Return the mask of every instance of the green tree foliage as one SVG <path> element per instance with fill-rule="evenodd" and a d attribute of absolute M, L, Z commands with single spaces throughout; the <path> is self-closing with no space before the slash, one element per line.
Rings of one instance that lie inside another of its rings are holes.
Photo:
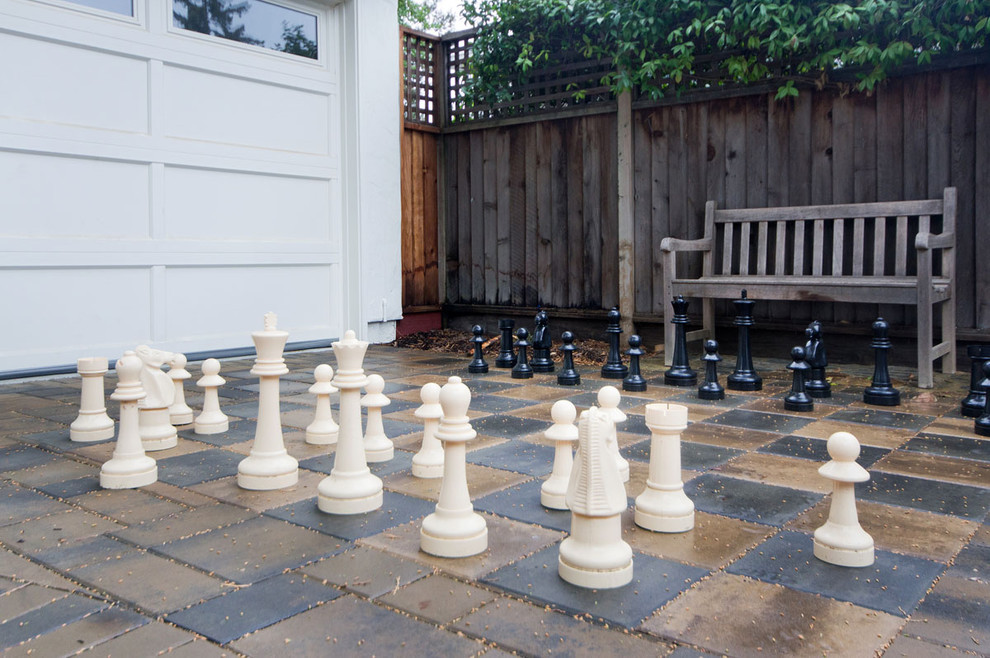
<path fill-rule="evenodd" d="M 313 59 L 318 59 L 318 51 L 316 42 L 306 37 L 303 30 L 303 26 L 299 24 L 290 27 L 287 21 L 282 21 L 282 35 L 281 40 L 273 49 Z"/>
<path fill-rule="evenodd" d="M 250 9 L 250 2 L 233 3 L 226 0 L 174 0 L 173 17 L 176 26 L 186 29 L 254 45 L 264 45 L 263 40 L 258 40 L 247 34 L 244 24 L 235 25 L 235 21 Z M 178 10 L 184 8 L 184 13 Z"/>
<path fill-rule="evenodd" d="M 455 17 L 447 12 L 438 11 L 437 0 L 398 0 L 398 19 L 400 24 L 419 30 L 436 34 L 441 34 L 449 30 Z"/>
<path fill-rule="evenodd" d="M 465 0 L 465 16 L 479 31 L 473 47 L 473 71 L 467 94 L 475 104 L 510 100 L 513 87 L 524 83 L 534 70 L 580 59 L 612 62 L 602 82 L 616 92 L 633 89 L 648 97 L 657 98 L 691 89 L 772 80 L 778 84 L 777 99 L 797 95 L 801 83 L 823 85 L 836 80 L 838 70 L 851 69 L 853 74 L 845 77 L 851 89 L 868 93 L 896 67 L 913 62 L 923 65 L 939 54 L 990 46 L 990 0 L 847 0 L 843 3 L 821 0 Z"/>

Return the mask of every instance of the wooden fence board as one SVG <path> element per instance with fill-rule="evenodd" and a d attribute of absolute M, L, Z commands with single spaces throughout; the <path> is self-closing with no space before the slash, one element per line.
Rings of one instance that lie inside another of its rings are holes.
<path fill-rule="evenodd" d="M 654 258 L 653 253 L 651 213 L 652 209 L 651 159 L 652 151 L 649 113 L 633 114 L 632 129 L 633 159 L 633 243 L 635 268 L 634 273 L 634 304 L 637 313 L 647 314 L 652 312 L 652 270 Z"/>
<path fill-rule="evenodd" d="M 972 92 L 976 87 L 973 68 L 956 69 L 949 74 L 951 106 L 949 126 L 950 158 L 950 184 L 959 188 L 957 212 L 965 217 L 973 216 L 974 195 L 976 188 L 990 186 L 990 180 L 980 181 L 974 177 L 975 153 L 974 149 L 976 97 Z M 957 321 L 965 326 L 971 326 L 975 320 L 975 268 L 963 269 L 956 267 Z M 976 252 L 974 223 L 957 226 L 956 257 L 959 262 L 974 263 L 978 258 L 986 258 L 987 244 L 981 245 L 979 257 Z M 990 221 L 990 217 L 977 217 L 977 221 Z"/>
<path fill-rule="evenodd" d="M 537 241 L 538 287 L 534 306 L 551 299 L 549 293 L 553 286 L 552 255 L 552 234 L 553 208 L 561 198 L 566 204 L 566 190 L 561 194 L 558 171 L 561 165 L 561 146 L 557 124 L 540 122 L 539 126 L 538 145 L 537 194 L 538 237 Z"/>
<path fill-rule="evenodd" d="M 990 76 L 978 75 L 975 86 L 976 108 L 975 112 L 974 147 L 975 156 L 974 175 L 975 186 L 974 195 L 973 216 L 977 220 L 971 222 L 973 227 L 974 243 L 982 246 L 990 244 L 990 178 Z M 980 327 L 990 327 L 990 281 L 990 258 L 984 257 L 974 259 L 974 290 L 979 292 L 974 308 L 974 325 Z M 967 223 L 964 217 L 960 225 Z"/>
<path fill-rule="evenodd" d="M 618 226 L 618 205 L 617 148 L 618 142 L 616 118 L 607 114 L 594 117 L 588 117 L 588 121 L 596 125 L 602 147 L 600 154 L 600 174 L 596 182 L 591 182 L 592 186 L 600 189 L 599 200 L 599 212 L 602 240 L 601 246 L 602 266 L 600 296 L 590 301 L 588 305 L 609 308 L 619 305 Z"/>
<path fill-rule="evenodd" d="M 471 132 L 470 142 L 471 150 L 470 168 L 471 173 L 470 190 L 471 216 L 471 256 L 472 288 L 471 301 L 480 302 L 485 299 L 485 243 L 485 229 L 483 209 L 483 201 L 485 173 L 484 160 L 484 135 L 486 131 Z"/>
<path fill-rule="evenodd" d="M 509 151 L 507 166 L 508 166 L 509 213 L 507 245 L 509 260 L 509 286 L 508 297 L 511 304 L 516 306 L 524 304 L 524 297 L 527 252 L 526 245 L 527 227 L 525 173 L 526 139 L 529 125 L 520 130 L 514 130 L 508 133 Z"/>
<path fill-rule="evenodd" d="M 554 157 L 553 175 L 554 187 L 550 229 L 545 238 L 551 248 L 551 277 L 548 287 L 542 291 L 542 303 L 557 306 L 567 306 L 569 274 L 567 256 L 569 250 L 569 219 L 576 232 L 581 223 L 574 218 L 575 214 L 571 212 L 571 206 L 579 209 L 582 202 L 580 194 L 580 176 L 572 183 L 571 171 L 575 160 L 575 145 L 580 149 L 580 137 L 572 134 L 576 122 L 554 125 L 554 146 L 552 150 Z"/>
<path fill-rule="evenodd" d="M 511 199 L 510 182 L 510 133 L 508 129 L 500 128 L 496 132 L 496 214 L 497 220 L 495 250 L 497 254 L 496 291 L 496 304 L 506 304 L 511 302 L 511 266 L 509 237 L 510 233 L 510 205 Z"/>
<path fill-rule="evenodd" d="M 651 269 L 652 285 L 653 313 L 665 317 L 667 302 L 664 298 L 662 286 L 662 265 L 660 257 L 660 244 L 663 238 L 673 235 L 670 220 L 668 185 L 667 175 L 669 166 L 668 153 L 667 115 L 670 108 L 659 108 L 650 111 L 651 141 L 651 187 L 650 194 L 652 209 L 652 265 Z"/>

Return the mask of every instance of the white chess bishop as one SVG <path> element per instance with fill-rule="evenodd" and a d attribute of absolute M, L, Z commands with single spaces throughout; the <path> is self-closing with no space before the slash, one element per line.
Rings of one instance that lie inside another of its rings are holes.
<path fill-rule="evenodd" d="M 581 414 L 579 425 L 579 440 L 566 496 L 566 502 L 571 511 L 571 533 L 559 546 L 558 572 L 561 578 L 570 583 L 584 588 L 605 589 L 621 587 L 631 582 L 633 575 L 633 560 L 631 547 L 622 539 L 621 515 L 627 506 L 625 489 L 620 477 L 616 463 L 606 444 L 611 422 L 607 415 L 594 406 Z"/>
<path fill-rule="evenodd" d="M 362 365 L 368 342 L 357 340 L 354 330 L 346 330 L 343 339 L 332 344 L 338 368 L 333 383 L 340 392 L 339 409 L 339 431 L 333 466 L 330 475 L 323 479 L 318 486 L 318 508 L 323 512 L 345 515 L 365 513 L 380 508 L 383 503 L 383 484 L 381 479 L 371 473 L 367 465 L 363 443 L 361 422 L 360 391 L 368 383 Z"/>
<path fill-rule="evenodd" d="M 104 394 L 104 376 L 108 369 L 108 359 L 104 357 L 86 357 L 77 359 L 77 370 L 82 379 L 79 413 L 77 418 L 70 424 L 70 440 L 76 442 L 91 442 L 112 438 L 114 434 L 114 422 L 107 413 Z"/>
<path fill-rule="evenodd" d="M 413 414 L 424 422 L 423 437 L 421 447 L 412 460 L 411 472 L 414 477 L 426 479 L 435 479 L 443 476 L 444 464 L 444 452 L 442 443 L 435 436 L 440 420 L 443 415 L 440 399 L 441 388 L 438 384 L 431 382 L 422 386 L 420 395 L 422 403 Z"/>
<path fill-rule="evenodd" d="M 635 525 L 657 532 L 676 533 L 690 531 L 695 525 L 695 505 L 685 494 L 681 475 L 681 433 L 687 426 L 688 409 L 684 405 L 653 403 L 645 407 L 646 424 L 652 433 L 649 472 L 645 490 L 635 499 Z"/>
<path fill-rule="evenodd" d="M 144 363 L 140 373 L 140 378 L 146 397 L 139 402 L 139 430 L 145 451 L 155 451 L 168 449 L 177 446 L 177 431 L 171 422 L 169 407 L 174 403 L 175 389 L 173 381 L 161 368 L 164 363 L 172 360 L 175 354 L 152 348 L 146 345 L 136 347 L 135 354 Z"/>
<path fill-rule="evenodd" d="M 138 403 L 145 395 L 140 379 L 141 361 L 131 350 L 115 363 L 119 383 L 110 398 L 120 403 L 120 423 L 117 442 L 111 459 L 102 465 L 100 473 L 100 484 L 102 488 L 113 489 L 136 488 L 154 483 L 157 479 L 157 465 L 155 460 L 145 454 L 139 432 Z"/>
<path fill-rule="evenodd" d="M 555 444 L 555 455 L 551 475 L 541 484 L 541 504 L 549 509 L 567 510 L 566 494 L 573 465 L 572 445 L 578 440 L 578 429 L 574 422 L 578 414 L 575 407 L 569 400 L 558 400 L 551 408 L 551 417 L 554 424 L 544 432 L 545 438 Z"/>
<path fill-rule="evenodd" d="M 439 498 L 435 512 L 423 519 L 420 536 L 420 547 L 423 552 L 442 557 L 455 558 L 471 556 L 484 552 L 488 546 L 488 531 L 485 519 L 474 511 L 470 498 L 466 475 L 466 443 L 478 435 L 471 426 L 467 413 L 472 398 L 469 390 L 459 377 L 451 376 L 441 390 L 440 398 L 443 414 L 436 436 L 444 445 L 444 471 Z"/>
<path fill-rule="evenodd" d="M 854 567 L 864 567 L 872 565 L 875 559 L 873 538 L 859 525 L 855 496 L 855 483 L 869 481 L 869 472 L 855 461 L 860 452 L 860 443 L 851 433 L 837 432 L 828 437 L 827 448 L 831 460 L 819 468 L 819 474 L 834 482 L 828 521 L 814 532 L 814 555 L 822 561 L 841 566 Z"/>
<path fill-rule="evenodd" d="M 276 314 L 269 312 L 264 317 L 264 330 L 251 333 L 258 357 L 250 373 L 260 378 L 259 405 L 254 443 L 249 455 L 239 463 L 237 480 L 239 487 L 252 490 L 271 490 L 294 486 L 298 480 L 298 462 L 285 449 L 280 416 L 280 396 L 279 377 L 290 372 L 284 363 L 283 352 L 289 333 L 276 328 Z"/>

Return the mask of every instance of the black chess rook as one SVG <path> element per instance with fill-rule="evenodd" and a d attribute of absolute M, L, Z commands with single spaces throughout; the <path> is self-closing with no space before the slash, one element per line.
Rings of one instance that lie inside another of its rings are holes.
<path fill-rule="evenodd" d="M 569 331 L 563 331 L 561 338 L 563 343 L 560 349 L 563 355 L 562 360 L 562 368 L 557 377 L 558 385 L 567 386 L 575 386 L 581 383 L 580 374 L 574 369 L 573 353 L 577 348 L 573 345 L 575 337 L 573 333 Z"/>
<path fill-rule="evenodd" d="M 718 363 L 722 360 L 718 353 L 718 344 L 715 340 L 709 339 L 704 342 L 704 348 L 705 354 L 703 357 L 705 368 L 705 379 L 702 385 L 698 389 L 698 398 L 704 400 L 721 400 L 725 398 L 725 389 L 720 384 L 718 380 Z"/>
<path fill-rule="evenodd" d="M 641 347 L 641 337 L 635 334 L 630 336 L 629 341 L 630 348 L 626 353 L 630 358 L 628 370 L 628 374 L 623 380 L 623 390 L 633 392 L 641 392 L 647 390 L 647 381 L 642 377 L 640 369 L 640 358 L 646 353 Z"/>
<path fill-rule="evenodd" d="M 677 295 L 672 301 L 673 315 L 670 321 L 675 325 L 675 340 L 673 348 L 673 355 L 671 368 L 664 373 L 664 384 L 674 386 L 685 387 L 697 385 L 697 373 L 690 368 L 686 345 L 686 326 L 688 322 L 687 311 L 688 303 L 681 295 Z"/>
<path fill-rule="evenodd" d="M 518 349 L 516 363 L 512 369 L 510 375 L 514 379 L 523 379 L 532 378 L 534 373 L 528 362 L 527 349 L 530 345 L 528 341 L 529 332 L 526 328 L 521 328 L 516 331 L 518 339 L 515 346 Z"/>
<path fill-rule="evenodd" d="M 733 301 L 736 311 L 734 323 L 738 328 L 738 350 L 736 368 L 727 378 L 727 388 L 732 390 L 747 391 L 757 391 L 762 390 L 762 378 L 754 369 L 751 353 L 751 343 L 750 328 L 754 325 L 753 314 L 754 301 L 748 299 L 745 288 L 741 293 L 741 298 Z"/>
<path fill-rule="evenodd" d="M 805 349 L 796 345 L 791 351 L 792 362 L 787 366 L 793 374 L 791 391 L 784 397 L 784 406 L 786 410 L 802 412 L 813 411 L 814 406 L 813 400 L 807 393 L 805 389 L 805 381 L 811 370 L 811 366 L 807 363 Z"/>
<path fill-rule="evenodd" d="M 513 346 L 513 331 L 515 327 L 515 321 L 511 319 L 499 319 L 500 343 L 500 350 L 495 362 L 495 366 L 499 368 L 512 368 L 516 363 L 517 358 Z"/>
<path fill-rule="evenodd" d="M 622 332 L 621 325 L 621 316 L 617 307 L 613 307 L 609 312 L 607 318 L 606 339 L 609 345 L 609 349 L 606 362 L 601 369 L 601 377 L 608 379 L 624 379 L 628 373 L 628 369 L 622 362 L 619 343 L 619 336 Z"/>
<path fill-rule="evenodd" d="M 888 337 L 889 325 L 883 318 L 879 318 L 872 324 L 873 338 L 871 343 L 875 356 L 875 367 L 871 385 L 864 390 L 863 401 L 868 404 L 882 406 L 896 406 L 900 404 L 900 393 L 892 384 L 889 373 L 888 362 L 888 355 L 892 345 Z"/>
<path fill-rule="evenodd" d="M 483 329 L 479 324 L 472 327 L 473 338 L 471 340 L 473 344 L 474 352 L 473 359 L 467 368 L 470 373 L 487 373 L 489 370 L 489 364 L 484 360 L 483 351 L 483 344 L 485 341 L 483 334 Z"/>

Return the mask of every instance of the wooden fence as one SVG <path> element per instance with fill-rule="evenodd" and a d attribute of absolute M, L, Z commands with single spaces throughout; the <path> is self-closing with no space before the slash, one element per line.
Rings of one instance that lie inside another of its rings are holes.
<path fill-rule="evenodd" d="M 903 74 L 880 86 L 874 94 L 842 96 L 836 91 L 803 89 L 798 99 L 778 103 L 769 88 L 695 94 L 659 103 L 633 103 L 631 117 L 632 299 L 628 301 L 639 320 L 659 319 L 666 310 L 660 284 L 659 241 L 668 235 L 690 239 L 702 236 L 704 202 L 710 198 L 729 208 L 874 201 L 939 197 L 944 186 L 955 185 L 959 192 L 957 255 L 958 327 L 990 338 L 990 110 L 990 60 L 984 52 L 940 68 Z M 445 303 L 600 310 L 619 303 L 619 123 L 614 100 L 566 110 L 553 115 L 463 121 L 440 124 L 440 209 L 444 280 L 440 282 Z M 787 323 L 806 322 L 814 317 L 830 323 L 863 323 L 882 313 L 896 324 L 912 325 L 914 308 L 775 302 L 765 305 L 763 317 Z M 443 64 L 453 82 L 460 73 L 444 55 Z"/>

